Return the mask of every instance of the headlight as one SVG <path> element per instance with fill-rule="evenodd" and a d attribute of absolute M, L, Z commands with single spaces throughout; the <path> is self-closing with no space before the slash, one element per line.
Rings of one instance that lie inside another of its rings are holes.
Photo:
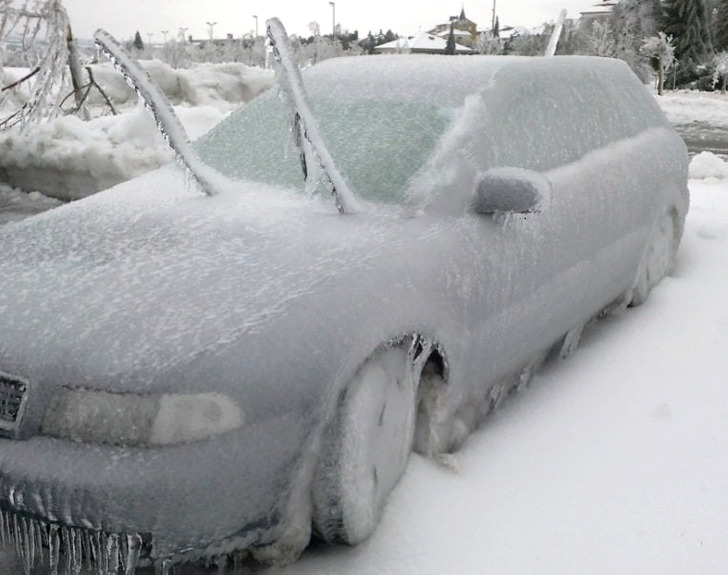
<path fill-rule="evenodd" d="M 113 444 L 135 446 L 169 445 L 203 440 L 236 429 L 243 424 L 242 410 L 229 398 L 216 393 L 147 395 L 114 393 L 95 390 L 62 388 L 54 396 L 43 420 L 41 434 L 80 442 Z"/>

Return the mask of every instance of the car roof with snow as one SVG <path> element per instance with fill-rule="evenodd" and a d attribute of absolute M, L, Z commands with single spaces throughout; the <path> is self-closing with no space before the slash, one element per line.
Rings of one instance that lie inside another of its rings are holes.
<path fill-rule="evenodd" d="M 367 58 L 341 58 L 329 60 L 305 70 L 302 77 L 329 152 L 357 194 L 366 199 L 397 204 L 413 196 L 412 187 L 429 162 L 443 150 L 444 142 L 463 139 L 461 152 L 477 156 L 480 170 L 503 166 L 545 171 L 576 161 L 588 153 L 656 126 L 667 126 L 667 121 L 656 102 L 622 61 L 584 56 L 543 58 L 488 56 L 454 58 L 420 55 L 402 55 Z M 227 176 L 305 190 L 298 156 L 292 145 L 289 115 L 275 87 L 231 116 L 197 144 L 202 158 Z"/>

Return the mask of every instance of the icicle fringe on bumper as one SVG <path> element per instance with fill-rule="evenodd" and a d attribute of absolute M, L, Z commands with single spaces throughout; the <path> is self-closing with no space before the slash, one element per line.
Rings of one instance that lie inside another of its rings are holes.
<path fill-rule="evenodd" d="M 35 567 L 45 567 L 44 571 L 52 575 L 79 575 L 85 566 L 96 573 L 134 575 L 141 558 L 149 555 L 151 548 L 151 536 L 139 534 L 112 534 L 80 528 L 68 527 L 17 514 L 0 508 L 0 541 L 4 547 L 12 547 L 20 558 L 24 575 L 30 575 Z"/>

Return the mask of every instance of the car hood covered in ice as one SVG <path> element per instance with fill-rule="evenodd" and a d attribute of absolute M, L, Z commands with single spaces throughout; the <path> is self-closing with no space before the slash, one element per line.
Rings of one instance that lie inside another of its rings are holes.
<path fill-rule="evenodd" d="M 258 187 L 210 198 L 185 187 L 184 176 L 172 166 L 87 199 L 0 229 L 0 275 L 3 284 L 0 293 L 0 364 L 5 370 L 29 376 L 34 370 L 51 371 L 57 383 L 94 386 L 100 384 L 137 388 L 165 378 L 165 371 L 178 371 L 201 355 L 218 353 L 237 340 L 252 341 L 254 336 L 286 319 L 272 338 L 296 337 L 296 322 L 306 321 L 313 338 L 317 336 L 317 324 L 331 321 L 344 304 L 334 285 L 348 274 L 364 275 L 371 261 L 406 243 L 395 238 L 401 218 L 381 213 L 344 217 L 336 213 L 332 202 L 289 195 L 285 191 Z M 357 297 L 355 288 L 346 297 Z"/>

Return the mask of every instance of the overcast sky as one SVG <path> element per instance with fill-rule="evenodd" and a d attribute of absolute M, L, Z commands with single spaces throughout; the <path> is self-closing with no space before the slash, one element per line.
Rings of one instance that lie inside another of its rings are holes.
<path fill-rule="evenodd" d="M 218 22 L 214 29 L 216 37 L 224 37 L 228 32 L 238 37 L 255 29 L 254 14 L 258 16 L 259 33 L 263 33 L 266 19 L 275 16 L 281 18 L 289 33 L 309 36 L 309 22 L 318 21 L 323 33 L 331 33 L 333 10 L 328 0 L 64 0 L 76 37 L 88 39 L 97 28 L 103 28 L 120 39 L 128 39 L 138 29 L 146 43 L 149 32 L 153 42 L 162 42 L 162 30 L 167 30 L 169 39 L 181 28 L 187 28 L 196 37 L 207 37 L 207 22 Z M 360 35 L 390 29 L 402 35 L 409 35 L 447 21 L 449 16 L 459 14 L 463 4 L 461 0 L 336 0 L 335 5 L 336 22 L 349 31 L 359 30 Z M 566 9 L 571 17 L 578 17 L 580 13 L 603 0 L 497 0 L 496 9 L 501 25 L 521 25 L 530 27 L 556 19 L 561 9 Z M 477 23 L 480 28 L 490 28 L 494 0 L 465 0 L 464 6 L 467 17 Z"/>

